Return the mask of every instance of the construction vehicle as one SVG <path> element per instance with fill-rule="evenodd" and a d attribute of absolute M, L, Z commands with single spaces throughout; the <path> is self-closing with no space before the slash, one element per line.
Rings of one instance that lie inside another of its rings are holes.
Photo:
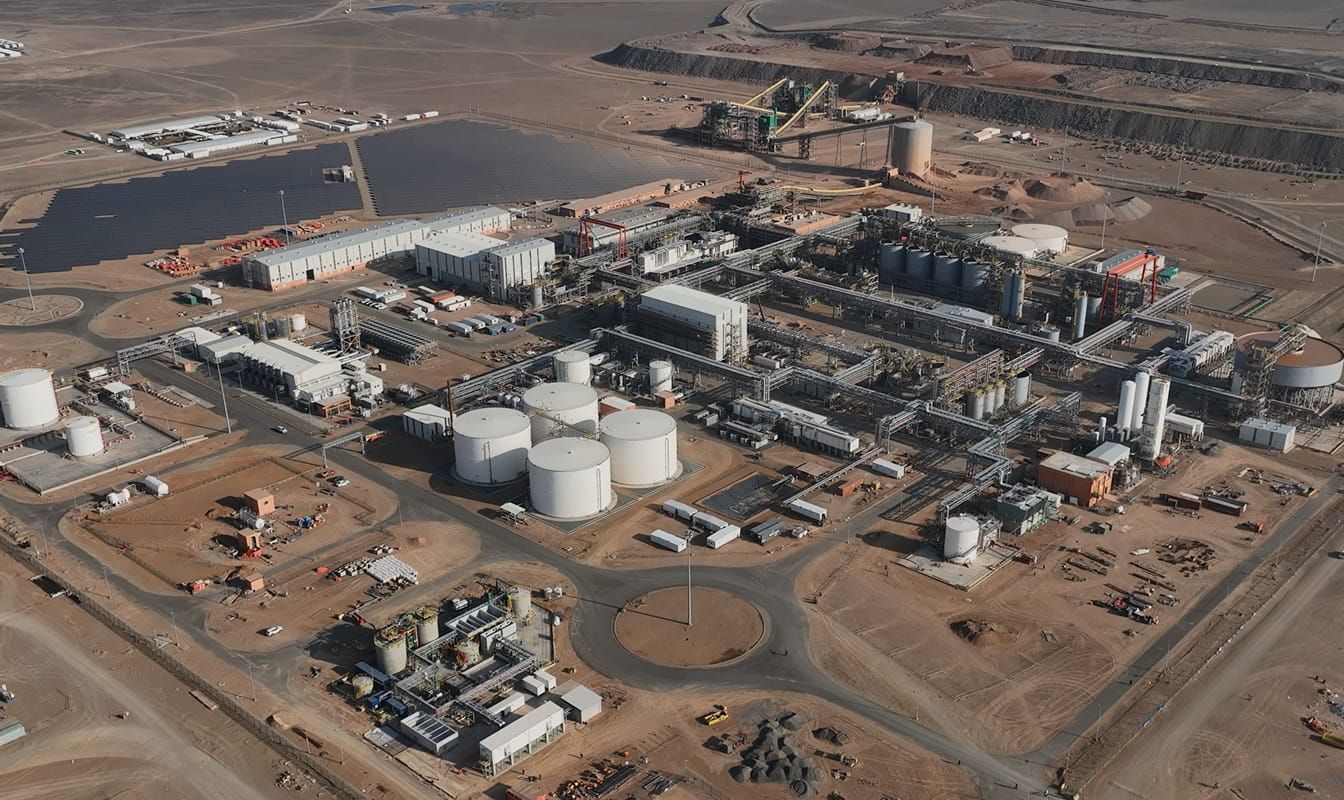
<path fill-rule="evenodd" d="M 1320 735 L 1320 740 L 1326 744 L 1339 749 L 1344 749 L 1344 738 L 1332 733 L 1327 732 Z"/>
<path fill-rule="evenodd" d="M 1258 534 L 1263 533 L 1265 529 L 1265 523 L 1258 521 L 1247 521 L 1239 524 L 1239 528 Z"/>
<path fill-rule="evenodd" d="M 1320 720 L 1315 715 L 1304 719 L 1303 721 L 1306 726 L 1315 733 L 1322 735 L 1330 733 L 1329 728 Z"/>
<path fill-rule="evenodd" d="M 860 763 L 857 757 L 844 753 L 836 753 L 837 758 L 843 766 L 852 768 L 857 766 Z"/>
<path fill-rule="evenodd" d="M 697 718 L 700 723 L 712 727 L 728 721 L 730 717 L 726 706 L 716 704 L 713 710 Z"/>

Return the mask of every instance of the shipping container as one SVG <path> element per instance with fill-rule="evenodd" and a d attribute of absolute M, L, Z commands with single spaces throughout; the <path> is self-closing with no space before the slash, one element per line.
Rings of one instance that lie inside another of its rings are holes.
<path fill-rule="evenodd" d="M 727 525 L 711 533 L 706 539 L 706 544 L 712 549 L 718 549 L 740 537 L 741 531 L 739 527 L 735 525 Z"/>
<path fill-rule="evenodd" d="M 658 528 L 650 534 L 650 539 L 653 544 L 678 553 L 685 551 L 688 545 L 686 539 Z"/>
<path fill-rule="evenodd" d="M 807 519 L 811 520 L 820 524 L 824 524 L 828 518 L 828 512 L 826 508 L 800 500 L 794 500 L 788 504 L 788 509 L 794 513 Z"/>
<path fill-rule="evenodd" d="M 696 515 L 697 511 L 694 507 L 676 500 L 668 500 L 663 503 L 662 510 L 667 514 L 684 521 L 689 521 Z"/>
<path fill-rule="evenodd" d="M 875 459 L 871 465 L 873 471 L 885 476 L 899 479 L 905 477 L 906 468 L 905 465 L 882 459 Z"/>
<path fill-rule="evenodd" d="M 1201 498 L 1192 494 L 1181 492 L 1174 493 L 1162 493 L 1160 496 L 1160 501 L 1172 507 L 1195 510 L 1202 508 L 1203 502 Z"/>
<path fill-rule="evenodd" d="M 773 518 L 753 526 L 748 531 L 749 537 L 760 544 L 764 544 L 782 533 L 785 527 L 784 523 L 779 518 Z"/>
<path fill-rule="evenodd" d="M 1202 499 L 1203 507 L 1226 514 L 1234 516 L 1243 516 L 1248 506 L 1247 502 L 1228 500 L 1221 498 L 1207 496 Z"/>
<path fill-rule="evenodd" d="M 863 482 L 861 478 L 856 478 L 837 485 L 833 488 L 834 493 L 842 497 L 847 497 L 856 493 L 862 486 Z"/>

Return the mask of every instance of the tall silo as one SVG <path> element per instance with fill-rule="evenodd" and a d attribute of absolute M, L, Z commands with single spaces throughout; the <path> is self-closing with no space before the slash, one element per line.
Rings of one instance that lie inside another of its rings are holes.
<path fill-rule="evenodd" d="M 922 119 L 897 124 L 891 128 L 890 145 L 890 163 L 899 173 L 922 177 L 930 170 L 932 162 L 933 136 L 933 125 Z"/>

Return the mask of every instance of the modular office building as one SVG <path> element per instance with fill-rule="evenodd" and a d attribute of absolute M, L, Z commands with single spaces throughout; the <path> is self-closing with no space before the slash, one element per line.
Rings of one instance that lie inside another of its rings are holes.
<path fill-rule="evenodd" d="M 547 701 L 481 740 L 479 745 L 480 767 L 487 776 L 494 776 L 557 738 L 564 733 L 565 711 L 556 703 Z"/>

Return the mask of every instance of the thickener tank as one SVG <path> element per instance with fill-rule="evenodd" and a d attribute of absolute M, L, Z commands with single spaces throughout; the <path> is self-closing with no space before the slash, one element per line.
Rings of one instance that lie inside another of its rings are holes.
<path fill-rule="evenodd" d="M 886 283 L 894 283 L 895 276 L 903 274 L 905 267 L 905 258 L 906 248 L 903 243 L 887 240 L 881 242 L 879 253 L 879 281 Z"/>
<path fill-rule="evenodd" d="M 974 292 L 982 291 L 988 282 L 990 269 L 990 265 L 980 261 L 964 261 L 962 266 L 961 281 L 961 287 L 966 290 Z"/>
<path fill-rule="evenodd" d="M 671 391 L 673 386 L 674 368 L 672 362 L 664 360 L 649 361 L 649 379 L 651 393 Z"/>
<path fill-rule="evenodd" d="M 415 612 L 418 643 L 422 646 L 439 638 L 439 614 L 437 609 L 431 606 L 423 606 Z"/>
<path fill-rule="evenodd" d="M 934 282 L 941 288 L 951 287 L 959 285 L 961 279 L 962 263 L 961 259 L 954 255 L 940 253 L 935 255 L 933 272 Z"/>
<path fill-rule="evenodd" d="M 1276 396 L 1286 400 L 1292 392 L 1305 392 L 1334 386 L 1344 374 L 1344 353 L 1337 347 L 1319 338 L 1307 337 L 1301 349 L 1284 353 L 1275 364 L 1271 380 Z M 1244 335 L 1238 338 L 1234 357 L 1237 368 L 1244 370 L 1252 347 L 1256 343 L 1273 346 L 1279 339 L 1279 332 L 1259 332 Z"/>
<path fill-rule="evenodd" d="M 590 387 L 573 383 L 544 383 L 527 390 L 522 396 L 523 410 L 531 419 L 533 445 L 554 437 L 596 432 L 599 413 L 597 392 Z"/>
<path fill-rule="evenodd" d="M 532 441 L 531 426 L 527 416 L 519 411 L 502 408 L 483 408 L 459 414 L 452 420 L 455 460 L 454 471 L 462 482 L 479 485 L 496 485 L 518 480 L 525 474 L 527 454 Z"/>
<path fill-rule="evenodd" d="M 408 655 L 406 636 L 404 632 L 395 628 L 389 628 L 375 633 L 375 640 L 376 662 L 379 670 L 389 676 L 393 676 L 401 672 L 407 667 Z"/>
<path fill-rule="evenodd" d="M 1004 235 L 992 235 L 980 240 L 980 244 L 991 247 L 1006 255 L 1028 258 L 1034 257 L 1039 249 L 1038 245 L 1032 240 L 1020 236 Z"/>
<path fill-rule="evenodd" d="M 557 382 L 587 385 L 591 383 L 591 365 L 589 355 L 578 350 L 567 350 L 553 355 L 553 366 Z"/>
<path fill-rule="evenodd" d="M 7 372 L 0 376 L 0 414 L 6 427 L 14 429 L 31 429 L 54 423 L 59 417 L 59 408 L 55 394 L 52 372 L 37 368 L 27 368 Z"/>
<path fill-rule="evenodd" d="M 931 251 L 920 249 L 908 249 L 906 255 L 906 274 L 912 279 L 918 282 L 927 282 L 932 280 L 934 268 L 934 255 Z"/>
<path fill-rule="evenodd" d="M 532 507 L 536 513 L 558 519 L 581 519 L 597 515 L 607 509 L 614 501 L 611 486 L 611 457 L 607 446 L 595 440 L 565 437 L 551 439 L 535 445 L 528 455 L 529 493 Z"/>
<path fill-rule="evenodd" d="M 890 164 L 901 173 L 922 176 L 930 169 L 932 161 L 933 125 L 925 120 L 916 120 L 897 124 L 891 128 Z"/>
<path fill-rule="evenodd" d="M 669 414 L 650 409 L 631 409 L 610 414 L 601 421 L 600 441 L 609 449 L 611 461 L 611 479 L 616 484 L 633 487 L 649 487 L 662 484 L 677 477 L 681 471 L 678 450 L 676 422 Z"/>
<path fill-rule="evenodd" d="M 65 425 L 65 436 L 68 449 L 71 455 L 77 458 L 89 457 L 101 454 L 104 450 L 104 444 L 99 421 L 95 416 L 80 416 L 69 420 Z"/>
<path fill-rule="evenodd" d="M 1039 251 L 1047 251 L 1058 254 L 1063 253 L 1068 247 L 1068 231 L 1064 228 L 1052 225 L 1033 223 L 1024 223 L 1013 226 L 1012 235 L 1030 240 L 1036 244 Z"/>
<path fill-rule="evenodd" d="M 959 564 L 968 564 L 977 556 L 980 542 L 980 526 L 975 517 L 968 515 L 958 515 L 947 518 L 945 526 L 944 559 Z"/>

